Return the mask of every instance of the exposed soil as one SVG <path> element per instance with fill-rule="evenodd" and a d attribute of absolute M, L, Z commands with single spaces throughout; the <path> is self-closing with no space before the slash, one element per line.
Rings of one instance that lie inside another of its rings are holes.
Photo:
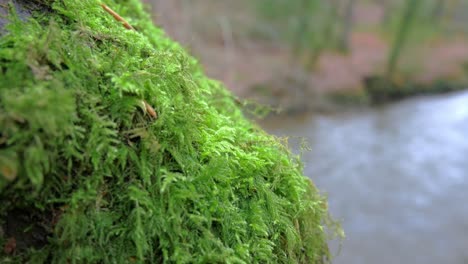
<path fill-rule="evenodd" d="M 5 244 L 3 246 L 3 250 L 5 254 L 11 255 L 22 252 L 28 249 L 33 248 L 38 249 L 44 246 L 48 243 L 48 237 L 51 233 L 53 220 L 51 213 L 43 213 L 31 208 L 22 210 L 15 209 L 7 213 L 5 224 L 1 227 L 3 231 L 3 235 L 6 240 Z"/>

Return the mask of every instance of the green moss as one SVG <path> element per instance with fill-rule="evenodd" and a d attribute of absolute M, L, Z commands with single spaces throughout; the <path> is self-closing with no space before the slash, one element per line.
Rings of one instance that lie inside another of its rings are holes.
<path fill-rule="evenodd" d="M 9 33 L 0 38 L 0 221 L 4 233 L 0 243 L 6 247 L 0 253 L 0 262 L 61 263 L 123 263 L 127 262 L 222 263 L 320 263 L 328 258 L 324 227 L 327 217 L 326 202 L 313 185 L 303 176 L 300 161 L 274 138 L 244 118 L 229 92 L 219 83 L 205 77 L 197 62 L 153 25 L 138 0 L 109 1 L 105 3 L 134 25 L 136 31 L 126 30 L 101 8 L 97 0 L 58 0 L 50 4 L 50 13 L 24 22 L 14 18 L 8 29 Z M 158 115 L 155 119 L 147 113 L 144 100 L 154 108 Z"/>

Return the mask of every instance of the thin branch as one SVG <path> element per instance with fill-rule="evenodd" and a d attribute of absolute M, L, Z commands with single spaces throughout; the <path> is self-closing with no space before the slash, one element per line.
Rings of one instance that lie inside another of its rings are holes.
<path fill-rule="evenodd" d="M 101 7 L 107 12 L 113 16 L 116 20 L 122 23 L 125 28 L 131 30 L 135 30 L 127 21 L 105 4 L 101 3 Z"/>

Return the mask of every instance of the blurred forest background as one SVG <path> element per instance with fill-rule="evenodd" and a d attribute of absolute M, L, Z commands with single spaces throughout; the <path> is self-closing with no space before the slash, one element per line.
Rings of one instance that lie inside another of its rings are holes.
<path fill-rule="evenodd" d="M 163 27 L 171 37 L 179 41 L 201 60 L 209 76 L 221 80 L 238 96 L 282 108 L 288 113 L 327 108 L 333 106 L 363 104 L 375 99 L 373 93 L 377 88 L 380 98 L 384 92 L 383 100 L 403 97 L 407 92 L 387 95 L 383 90 L 411 84 L 411 94 L 427 91 L 440 92 L 466 84 L 466 63 L 468 59 L 468 43 L 466 34 L 468 30 L 468 1 L 462 0 L 245 0 L 146 0 L 151 6 L 155 23 Z"/>

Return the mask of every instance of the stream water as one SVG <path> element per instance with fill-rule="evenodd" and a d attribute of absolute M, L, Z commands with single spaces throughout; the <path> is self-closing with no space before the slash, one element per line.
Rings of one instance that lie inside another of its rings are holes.
<path fill-rule="evenodd" d="M 299 145 L 300 137 L 306 138 L 312 151 L 303 153 L 306 175 L 311 178 L 322 192 L 328 195 L 330 209 L 334 217 L 341 221 L 346 234 L 339 253 L 337 243 L 331 243 L 336 264 L 387 263 L 462 264 L 468 262 L 468 91 L 448 95 L 416 98 L 381 107 L 330 115 L 318 115 L 265 121 L 262 125 L 268 131 L 279 136 L 291 136 L 292 146 Z"/>

